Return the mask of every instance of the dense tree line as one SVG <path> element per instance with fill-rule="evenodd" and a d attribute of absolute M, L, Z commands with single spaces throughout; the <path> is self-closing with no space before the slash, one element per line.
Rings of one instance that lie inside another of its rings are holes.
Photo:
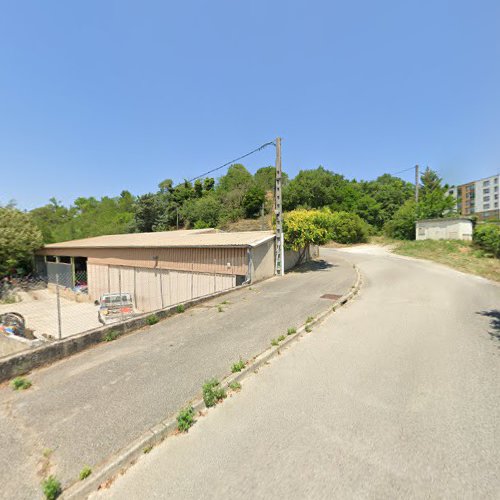
<path fill-rule="evenodd" d="M 182 228 L 220 227 L 243 218 L 257 218 L 263 213 L 272 215 L 275 171 L 273 166 L 260 168 L 253 176 L 242 164 L 234 164 L 217 180 L 212 178 L 196 179 L 193 183 L 186 181 L 176 185 L 169 179 L 160 182 L 157 191 L 136 196 L 125 190 L 118 197 L 79 197 L 68 208 L 53 198 L 45 205 L 25 213 L 10 205 L 3 207 L 0 213 L 0 232 L 5 236 L 0 243 L 0 258 L 4 259 L 0 273 L 26 263 L 26 256 L 41 244 L 108 234 L 160 231 Z M 295 212 L 287 220 L 299 230 L 297 224 L 314 220 L 330 224 L 328 231 L 336 239 L 346 239 L 346 234 L 358 234 L 361 241 L 368 234 L 383 231 L 395 238 L 414 238 L 415 221 L 420 218 L 439 217 L 453 212 L 454 200 L 446 194 L 446 188 L 435 172 L 427 168 L 421 176 L 420 203 L 414 203 L 414 185 L 399 178 L 385 174 L 372 181 L 350 180 L 321 166 L 315 169 L 301 170 L 292 181 L 284 173 L 283 182 L 283 203 L 285 212 Z M 317 210 L 309 216 L 304 211 Z"/>

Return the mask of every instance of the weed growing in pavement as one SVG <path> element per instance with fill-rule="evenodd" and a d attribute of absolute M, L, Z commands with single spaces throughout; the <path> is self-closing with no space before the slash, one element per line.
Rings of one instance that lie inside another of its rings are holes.
<path fill-rule="evenodd" d="M 194 416 L 194 409 L 191 405 L 189 407 L 182 409 L 179 413 L 177 417 L 177 427 L 180 432 L 187 432 L 191 426 L 195 423 Z"/>
<path fill-rule="evenodd" d="M 207 408 L 214 406 L 220 401 L 226 397 L 226 393 L 224 389 L 220 386 L 220 382 L 214 378 L 205 382 L 202 387 L 203 398 Z"/>
<path fill-rule="evenodd" d="M 184 313 L 185 311 L 185 306 L 183 304 L 179 304 L 176 308 L 177 313 Z"/>
<path fill-rule="evenodd" d="M 31 381 L 26 378 L 22 377 L 15 377 L 11 382 L 11 387 L 15 390 L 25 390 L 31 387 L 32 384 Z"/>
<path fill-rule="evenodd" d="M 245 362 L 240 358 L 240 360 L 232 365 L 231 369 L 232 373 L 234 373 L 239 372 L 243 370 L 245 366 Z"/>
<path fill-rule="evenodd" d="M 150 314 L 146 319 L 146 323 L 147 321 L 148 325 L 152 326 L 158 323 L 159 321 L 159 319 L 156 314 Z"/>
<path fill-rule="evenodd" d="M 241 383 L 234 381 L 229 384 L 229 388 L 234 391 L 237 391 L 241 389 Z"/>
<path fill-rule="evenodd" d="M 42 489 L 46 499 L 49 500 L 55 500 L 61 495 L 62 491 L 61 483 L 55 476 L 51 475 L 42 482 Z"/>
<path fill-rule="evenodd" d="M 220 313 L 224 311 L 222 305 L 219 305 L 218 308 L 218 312 Z"/>
<path fill-rule="evenodd" d="M 79 476 L 80 480 L 83 480 L 90 476 L 92 472 L 92 469 L 88 466 L 84 466 L 80 472 Z"/>
<path fill-rule="evenodd" d="M 143 453 L 146 454 L 147 454 L 153 449 L 153 445 L 149 445 L 143 449 Z"/>
<path fill-rule="evenodd" d="M 105 335 L 103 340 L 106 342 L 110 342 L 115 340 L 117 339 L 119 335 L 117 331 L 111 330 L 110 332 Z"/>
<path fill-rule="evenodd" d="M 272 339 L 271 341 L 271 345 L 274 346 L 275 346 L 279 345 L 279 341 L 276 339 Z"/>
<path fill-rule="evenodd" d="M 292 335 L 296 333 L 296 331 L 297 331 L 295 327 L 289 327 L 287 331 L 287 335 Z"/>
<path fill-rule="evenodd" d="M 277 340 L 279 341 L 277 342 L 283 342 L 281 341 L 285 340 L 286 336 L 284 335 L 280 335 Z"/>
<path fill-rule="evenodd" d="M 312 331 L 312 327 L 310 326 L 306 326 L 305 329 L 306 332 L 309 333 Z"/>
<path fill-rule="evenodd" d="M 42 454 L 45 458 L 49 458 L 52 455 L 53 451 L 53 450 L 49 448 L 45 448 L 42 453 Z"/>
<path fill-rule="evenodd" d="M 221 305 L 225 305 L 229 304 L 229 301 L 225 300 L 222 302 L 221 301 Z"/>
<path fill-rule="evenodd" d="M 309 323 L 311 323 L 314 319 L 314 317 L 310 316 L 306 319 L 306 324 Z"/>

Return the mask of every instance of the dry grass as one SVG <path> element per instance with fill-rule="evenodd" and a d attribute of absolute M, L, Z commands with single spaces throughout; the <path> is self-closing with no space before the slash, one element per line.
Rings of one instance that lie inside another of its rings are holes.
<path fill-rule="evenodd" d="M 476 248 L 472 242 L 461 241 L 457 240 L 434 240 L 412 241 L 402 241 L 388 240 L 387 238 L 377 237 L 376 243 L 390 246 L 392 251 L 397 254 L 434 261 L 464 272 L 484 277 L 495 281 L 500 282 L 500 259 L 494 258 L 489 256 L 483 251 Z"/>

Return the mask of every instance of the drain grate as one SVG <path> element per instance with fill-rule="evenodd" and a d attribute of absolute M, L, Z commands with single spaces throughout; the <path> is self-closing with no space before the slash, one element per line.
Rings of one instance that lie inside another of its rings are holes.
<path fill-rule="evenodd" d="M 341 296 L 342 295 L 330 294 L 325 294 L 320 297 L 320 298 L 332 300 L 338 300 Z"/>

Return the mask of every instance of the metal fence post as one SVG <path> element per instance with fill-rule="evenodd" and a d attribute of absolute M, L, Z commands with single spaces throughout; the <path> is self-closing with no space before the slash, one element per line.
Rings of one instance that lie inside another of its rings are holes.
<path fill-rule="evenodd" d="M 123 298 L 122 294 L 121 275 L 121 268 L 118 268 L 118 278 L 119 284 L 120 304 L 120 322 L 123 322 Z"/>
<path fill-rule="evenodd" d="M 61 311 L 60 299 L 59 280 L 59 273 L 56 273 L 56 301 L 57 307 L 58 329 L 58 339 L 61 340 L 62 338 L 62 332 Z"/>

